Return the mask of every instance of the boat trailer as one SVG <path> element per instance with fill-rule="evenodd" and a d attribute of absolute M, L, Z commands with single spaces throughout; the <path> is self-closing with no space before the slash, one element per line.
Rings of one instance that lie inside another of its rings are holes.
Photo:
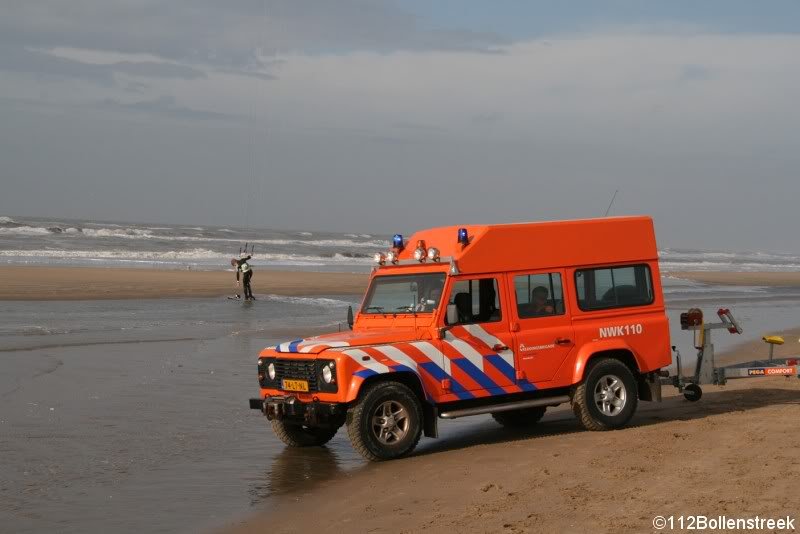
<path fill-rule="evenodd" d="M 724 329 L 733 334 L 741 334 L 743 330 L 729 309 L 723 308 L 716 311 L 721 323 L 704 323 L 703 313 L 700 309 L 694 308 L 681 315 L 681 330 L 694 331 L 694 346 L 697 350 L 697 359 L 694 374 L 684 378 L 680 351 L 674 345 L 672 349 L 675 353 L 677 372 L 675 376 L 662 378 L 662 384 L 675 386 L 690 402 L 697 402 L 702 396 L 701 384 L 725 385 L 728 379 L 751 378 L 771 376 L 800 377 L 800 361 L 797 357 L 773 359 L 775 345 L 783 345 L 784 339 L 778 336 L 765 336 L 762 340 L 770 346 L 769 358 L 765 360 L 757 360 L 720 367 L 716 367 L 714 347 L 711 336 L 712 331 Z"/>

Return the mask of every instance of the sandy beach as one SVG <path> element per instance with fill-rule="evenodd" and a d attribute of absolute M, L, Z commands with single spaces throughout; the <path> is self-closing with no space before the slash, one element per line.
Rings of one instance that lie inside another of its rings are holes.
<path fill-rule="evenodd" d="M 236 293 L 235 276 L 233 272 L 217 271 L 165 270 L 141 268 L 41 267 L 0 266 L 0 300 L 80 300 L 103 299 L 133 299 L 220 296 Z M 362 294 L 368 278 L 365 274 L 345 273 L 298 272 L 273 270 L 260 270 L 254 274 L 253 285 L 255 293 L 302 296 L 324 294 Z"/>
<path fill-rule="evenodd" d="M 258 270 L 256 292 L 267 295 L 254 305 L 218 299 L 233 290 L 232 273 L 133 269 L 2 267 L 0 305 L 6 327 L 20 332 L 0 339 L 5 372 L 0 375 L 0 511 L 14 532 L 60 531 L 177 532 L 220 531 L 229 533 L 292 532 L 453 532 L 648 532 L 654 516 L 689 514 L 775 517 L 800 515 L 795 499 L 800 461 L 792 446 L 800 437 L 794 423 L 800 415 L 800 380 L 778 378 L 732 381 L 725 387 L 704 386 L 703 400 L 691 404 L 666 386 L 662 404 L 643 403 L 630 428 L 610 433 L 585 432 L 565 407 L 549 411 L 541 425 L 524 432 L 505 430 L 486 415 L 441 424 L 441 439 L 423 439 L 413 457 L 389 463 L 366 464 L 353 452 L 343 430 L 325 448 L 287 449 L 275 438 L 262 415 L 247 409 L 246 400 L 255 390 L 253 357 L 262 346 L 314 333 L 335 330 L 363 290 L 366 275 Z M 748 336 L 744 342 L 718 353 L 718 363 L 732 363 L 766 356 L 761 334 L 782 334 L 788 343 L 776 350 L 777 358 L 799 353 L 796 304 L 762 300 L 785 290 L 752 293 L 749 303 L 739 302 Z M 720 276 L 748 286 L 781 282 L 770 273 Z M 702 292 L 673 300 L 669 319 L 703 296 Z M 765 330 L 762 317 L 783 317 L 783 326 Z M 688 341 L 678 330 L 672 336 L 679 342 Z M 685 279 L 717 273 L 688 273 Z"/>
<path fill-rule="evenodd" d="M 551 410 L 540 425 L 528 431 L 510 432 L 488 420 L 460 437 L 435 444 L 410 458 L 363 468 L 350 477 L 326 482 L 312 491 L 283 497 L 271 513 L 262 513 L 222 530 L 229 534 L 252 534 L 268 531 L 272 533 L 311 532 L 512 532 L 659 532 L 652 527 L 655 516 L 704 515 L 710 517 L 800 517 L 796 497 L 800 460 L 793 447 L 800 437 L 796 422 L 800 416 L 800 380 L 793 378 L 730 381 L 725 387 L 703 386 L 705 394 L 699 403 L 690 403 L 665 386 L 665 400 L 662 404 L 642 403 L 630 427 L 610 434 L 583 431 L 570 411 L 562 407 Z M 752 360 L 752 345 L 746 344 L 724 355 L 724 361 Z"/>
<path fill-rule="evenodd" d="M 236 290 L 234 273 L 225 271 L 202 271 L 135 268 L 35 267 L 2 266 L 0 270 L 0 300 L 73 300 L 202 297 L 229 295 Z M 252 281 L 257 293 L 302 296 L 325 294 L 361 295 L 365 290 L 368 274 L 349 273 L 269 270 L 259 270 Z M 680 272 L 666 274 L 670 277 L 711 284 L 786 287 L 800 287 L 800 272 Z"/>

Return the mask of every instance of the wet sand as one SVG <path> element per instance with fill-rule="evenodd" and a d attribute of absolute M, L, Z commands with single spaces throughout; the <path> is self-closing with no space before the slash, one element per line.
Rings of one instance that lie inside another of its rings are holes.
<path fill-rule="evenodd" d="M 197 532 L 225 526 L 227 532 L 363 531 L 390 532 L 432 531 L 523 532 L 555 531 L 647 532 L 656 514 L 800 515 L 795 501 L 800 465 L 794 446 L 800 437 L 795 423 L 800 415 L 800 379 L 762 379 L 734 382 L 724 388 L 704 386 L 705 397 L 694 405 L 674 395 L 660 405 L 644 403 L 631 428 L 611 433 L 585 433 L 566 409 L 553 410 L 539 427 L 527 432 L 508 432 L 486 416 L 441 423 L 442 439 L 423 439 L 414 457 L 384 464 L 365 464 L 351 449 L 344 430 L 322 449 L 286 449 L 271 433 L 263 416 L 247 408 L 247 399 L 256 392 L 253 357 L 262 346 L 331 328 L 345 317 L 346 301 L 331 310 L 292 298 L 242 303 L 217 298 L 159 301 L 7 302 L 4 320 L 27 305 L 34 317 L 40 304 L 56 317 L 71 306 L 79 326 L 92 317 L 103 322 L 94 330 L 59 336 L 29 336 L 23 349 L 0 352 L 0 527 L 15 532 Z M 344 293 L 337 277 L 323 282 L 313 273 L 286 273 L 298 276 L 296 295 Z M 83 274 L 63 273 L 66 295 L 73 279 L 75 298 L 92 298 L 87 286 L 106 271 L 143 271 L 85 268 Z M 719 356 L 721 362 L 749 360 L 767 353 L 760 342 L 754 341 Z M 784 331 L 788 341 L 778 354 L 789 354 L 797 345 L 798 331 Z M 107 328 L 136 320 L 141 327 L 113 333 Z M 194 273 L 218 277 L 232 288 L 231 273 Z M 6 291 L 7 268 L 0 268 L 0 291 Z M 140 305 L 132 320 L 121 312 Z M 113 283 L 104 295 L 118 295 Z M 256 285 L 257 292 L 275 291 Z"/>
<path fill-rule="evenodd" d="M 325 465 L 313 474 L 322 479 L 336 477 L 361 463 L 341 435 L 328 448 L 310 453 L 287 450 L 275 440 L 262 414 L 248 408 L 248 398 L 258 393 L 255 371 L 256 354 L 265 346 L 323 327 L 329 331 L 345 319 L 347 301 L 293 297 L 234 303 L 223 299 L 162 299 L 143 301 L 0 302 L 0 451 L 0 532 L 28 533 L 147 532 L 203 532 L 249 513 L 254 505 L 268 506 L 273 496 L 308 487 L 315 482 L 307 468 L 309 462 Z M 27 334 L 8 336 L 9 325 Z"/>
<path fill-rule="evenodd" d="M 223 529 L 226 534 L 262 533 L 266 524 L 271 532 L 456 532 L 648 532 L 655 516 L 698 515 L 740 517 L 800 517 L 795 499 L 800 471 L 800 458 L 793 448 L 800 438 L 796 423 L 800 415 L 800 381 L 796 378 L 731 380 L 726 386 L 703 386 L 703 400 L 690 404 L 671 387 L 664 387 L 665 400 L 662 404 L 642 403 L 629 428 L 609 433 L 584 432 L 566 406 L 551 410 L 540 425 L 528 431 L 515 432 L 504 429 L 487 417 L 464 418 L 464 425 L 442 440 L 423 440 L 414 456 L 394 462 L 368 465 L 347 477 L 321 481 L 315 488 L 282 496 L 271 508 Z M 705 273 L 681 273 L 682 278 L 741 285 L 778 285 L 792 283 L 795 277 L 761 273 L 723 273 L 716 279 Z M 716 355 L 719 365 L 765 358 L 768 350 L 758 337 Z M 776 347 L 775 358 L 800 355 L 800 327 L 761 333 L 784 335 L 787 345 Z"/>
<path fill-rule="evenodd" d="M 121 268 L 49 267 L 27 267 L 5 266 L 0 268 L 0 300 L 79 300 L 102 299 L 131 299 L 222 296 L 237 293 L 234 273 L 223 271 L 200 271 Z M 332 273 L 283 271 L 263 269 L 255 272 L 252 285 L 256 293 L 299 296 L 326 294 L 361 294 L 365 289 L 368 275 L 356 273 Z"/>
<path fill-rule="evenodd" d="M 468 428 L 460 436 L 438 441 L 426 441 L 414 457 L 367 467 L 350 477 L 324 482 L 316 489 L 283 497 L 273 509 L 227 527 L 223 532 L 240 534 L 264 532 L 267 524 L 269 533 L 314 532 L 603 532 L 650 532 L 654 516 L 705 515 L 709 517 L 800 517 L 796 498 L 800 473 L 800 460 L 795 447 L 800 435 L 796 422 L 800 419 L 800 381 L 796 377 L 730 381 L 726 387 L 703 386 L 704 396 L 697 404 L 686 401 L 671 388 L 664 388 L 668 396 L 662 404 L 642 403 L 629 428 L 609 433 L 584 432 L 568 409 L 553 409 L 534 430 L 510 432 L 487 420 Z M 747 347 L 725 356 L 728 361 L 750 360 L 752 355 Z"/>

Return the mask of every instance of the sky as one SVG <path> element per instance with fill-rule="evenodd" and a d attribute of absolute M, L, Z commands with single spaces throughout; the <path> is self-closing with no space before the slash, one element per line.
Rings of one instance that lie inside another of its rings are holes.
<path fill-rule="evenodd" d="M 617 189 L 612 215 L 652 214 L 661 246 L 800 252 L 800 110 L 800 3 L 793 0 L 742 1 L 738 0 L 577 0 L 568 2 L 508 0 L 228 0 L 93 0 L 0 2 L 0 215 L 389 233 L 440 225 L 602 217 Z"/>

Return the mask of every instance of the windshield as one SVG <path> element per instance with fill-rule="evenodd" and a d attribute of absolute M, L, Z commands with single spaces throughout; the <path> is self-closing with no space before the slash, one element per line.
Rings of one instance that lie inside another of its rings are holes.
<path fill-rule="evenodd" d="M 432 313 L 438 306 L 446 277 L 445 273 L 428 273 L 424 274 L 379 276 L 374 279 L 369 290 L 361 313 L 370 314 L 399 313 Z"/>

